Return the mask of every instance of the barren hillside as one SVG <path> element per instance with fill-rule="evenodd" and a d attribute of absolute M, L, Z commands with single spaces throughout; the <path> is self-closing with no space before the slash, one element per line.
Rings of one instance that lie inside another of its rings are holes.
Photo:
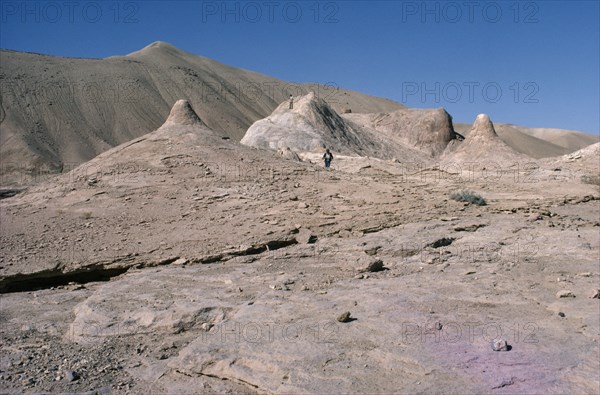
<path fill-rule="evenodd" d="M 47 173 L 66 172 L 110 148 L 150 132 L 161 125 L 175 101 L 182 98 L 189 100 L 205 123 L 215 131 L 234 140 L 240 140 L 250 125 L 257 120 L 266 117 L 290 94 L 299 95 L 312 91 L 338 109 L 350 108 L 359 112 L 392 111 L 403 106 L 392 101 L 330 86 L 291 83 L 246 70 L 228 66 L 215 61 L 185 52 L 163 42 L 156 42 L 130 55 L 96 59 L 66 58 L 2 50 L 0 54 L 0 82 L 1 106 L 0 151 L 2 184 L 26 184 L 41 178 Z"/>

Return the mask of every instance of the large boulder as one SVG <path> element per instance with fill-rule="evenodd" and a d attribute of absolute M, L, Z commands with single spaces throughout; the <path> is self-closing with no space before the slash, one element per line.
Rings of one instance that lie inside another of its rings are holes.
<path fill-rule="evenodd" d="M 394 141 L 418 150 L 430 157 L 437 157 L 443 152 L 448 144 L 453 140 L 462 139 L 454 130 L 451 116 L 442 108 L 437 109 L 400 109 L 389 113 L 369 114 L 344 114 L 345 119 L 351 120 L 377 131 L 379 135 L 384 136 L 390 141 Z"/>
<path fill-rule="evenodd" d="M 406 145 L 402 142 L 391 139 L 367 125 L 362 125 L 348 118 L 340 116 L 327 102 L 312 92 L 296 99 L 291 110 L 288 101 L 281 103 L 270 116 L 256 122 L 250 127 L 240 143 L 259 148 L 277 150 L 288 148 L 296 152 L 313 153 L 323 153 L 325 148 L 329 148 L 336 154 L 351 156 L 373 157 L 383 159 L 400 158 L 414 162 L 419 161 L 423 155 L 413 148 Z"/>

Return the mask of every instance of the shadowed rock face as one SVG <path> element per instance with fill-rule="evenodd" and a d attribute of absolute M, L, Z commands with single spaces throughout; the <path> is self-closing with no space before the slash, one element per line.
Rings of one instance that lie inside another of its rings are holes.
<path fill-rule="evenodd" d="M 354 122 L 365 128 L 372 130 L 379 136 L 390 142 L 394 142 L 417 150 L 426 158 L 434 158 L 439 156 L 450 142 L 462 138 L 454 130 L 451 116 L 442 108 L 437 109 L 400 109 L 389 113 L 367 114 L 344 114 L 343 118 Z"/>
<path fill-rule="evenodd" d="M 453 129 L 452 118 L 448 112 L 445 109 L 441 108 L 431 112 L 429 116 L 423 119 L 424 127 L 415 135 L 414 145 L 421 149 L 429 150 L 433 156 L 437 156 L 442 153 L 448 144 L 452 141 L 460 138 Z"/>
<path fill-rule="evenodd" d="M 408 143 L 421 150 L 427 152 L 432 156 L 436 157 L 441 153 L 452 140 L 458 139 L 458 135 L 454 131 L 451 116 L 442 108 L 434 110 L 403 109 L 390 113 L 391 125 L 387 125 L 391 133 L 396 133 L 405 138 Z M 380 127 L 384 129 L 383 122 Z"/>

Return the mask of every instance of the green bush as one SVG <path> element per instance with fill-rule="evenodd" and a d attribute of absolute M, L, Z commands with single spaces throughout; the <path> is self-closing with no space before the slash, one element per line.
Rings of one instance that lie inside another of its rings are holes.
<path fill-rule="evenodd" d="M 486 200 L 478 194 L 472 191 L 466 190 L 453 193 L 450 196 L 451 199 L 456 201 L 467 202 L 481 206 L 483 206 L 487 204 Z"/>

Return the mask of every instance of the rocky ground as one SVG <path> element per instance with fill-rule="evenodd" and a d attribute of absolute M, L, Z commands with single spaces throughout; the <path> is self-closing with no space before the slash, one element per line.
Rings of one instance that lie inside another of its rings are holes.
<path fill-rule="evenodd" d="M 317 155 L 304 155 L 305 162 L 283 160 L 274 152 L 250 148 L 223 139 L 196 125 L 167 125 L 157 131 L 100 155 L 83 167 L 1 200 L 0 315 L 0 389 L 1 393 L 332 393 L 597 393 L 600 388 L 599 369 L 600 192 L 597 185 L 582 182 L 582 176 L 598 174 L 598 168 L 576 159 L 504 164 L 477 163 L 437 166 L 337 156 L 331 172 L 324 171 Z M 467 189 L 480 194 L 488 204 L 482 206 L 450 199 L 451 193 Z M 492 350 L 495 338 L 507 341 L 506 350 Z"/>

